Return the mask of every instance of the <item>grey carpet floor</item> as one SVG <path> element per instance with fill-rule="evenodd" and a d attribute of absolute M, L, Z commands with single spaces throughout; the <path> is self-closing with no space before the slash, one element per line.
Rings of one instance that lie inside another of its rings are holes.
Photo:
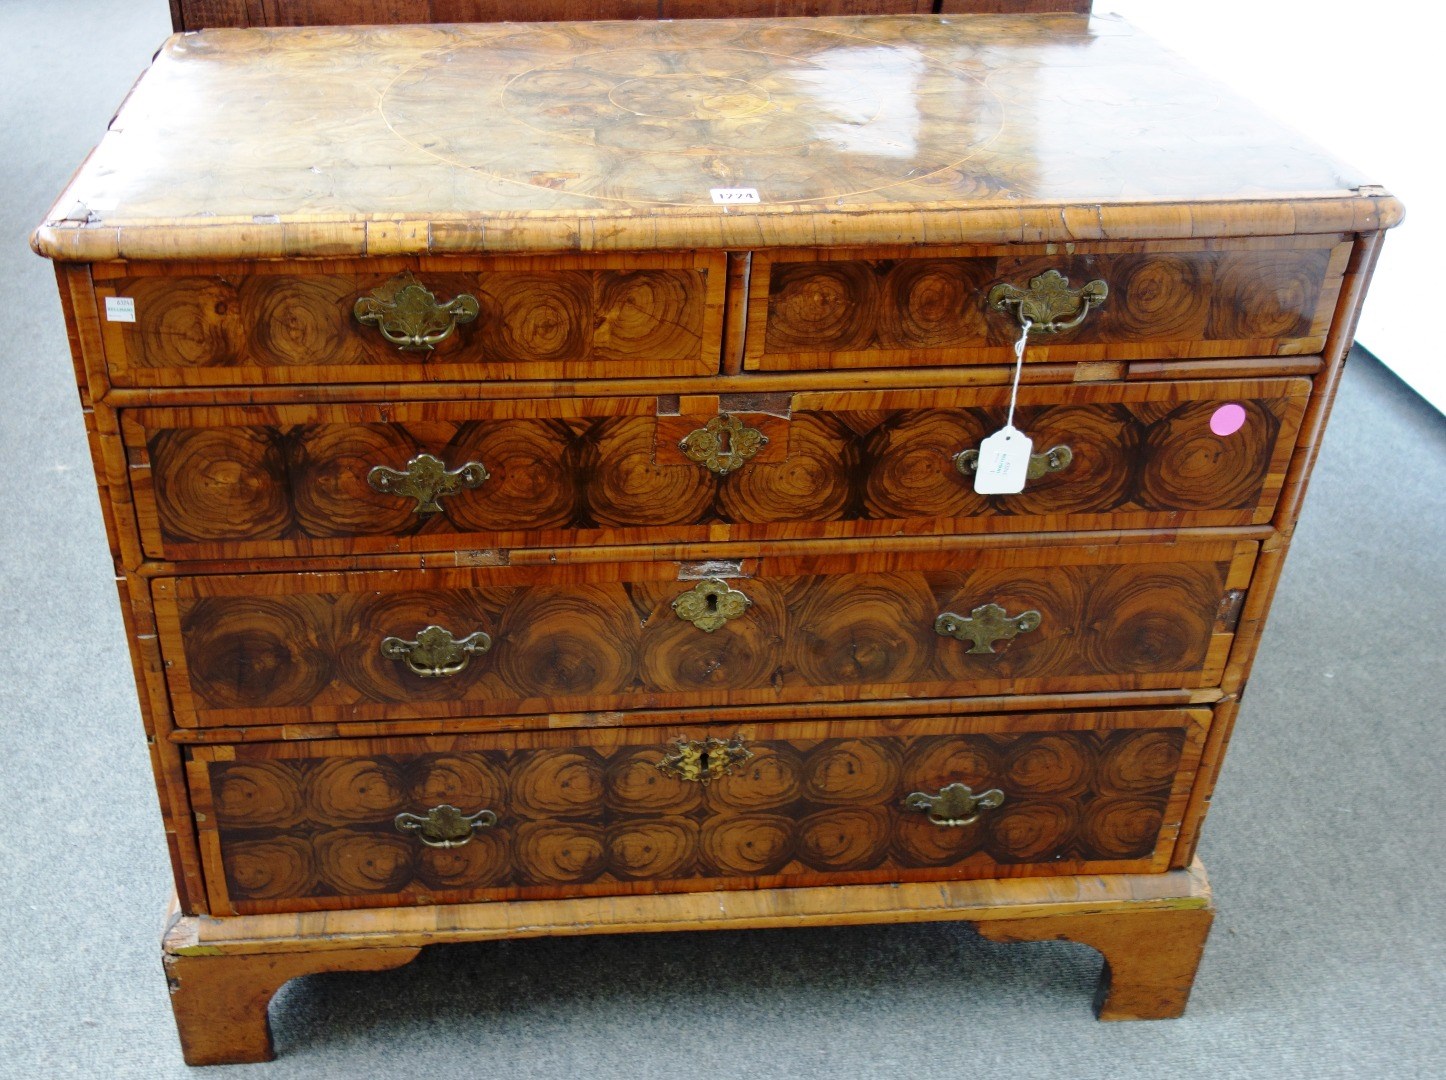
<path fill-rule="evenodd" d="M 1220 910 L 1188 1015 L 1177 1022 L 1100 1025 L 1087 1007 L 1101 961 L 1089 948 L 1067 944 L 995 946 L 954 925 L 561 939 L 432 949 L 396 973 L 316 976 L 289 984 L 272 1007 L 280 1060 L 271 1065 L 215 1069 L 204 1076 L 501 1078 L 596 1077 L 1146 1077 L 1441 1077 L 1445 969 L 1442 633 L 1446 623 L 1446 423 L 1368 356 L 1351 363 L 1202 845 Z M 53 280 L 25 240 L 168 29 L 163 0 L 3 0 L 0 149 L 0 351 L 6 402 L 0 413 L 0 931 L 0 1077 L 183 1077 L 155 947 L 168 873 Z"/>

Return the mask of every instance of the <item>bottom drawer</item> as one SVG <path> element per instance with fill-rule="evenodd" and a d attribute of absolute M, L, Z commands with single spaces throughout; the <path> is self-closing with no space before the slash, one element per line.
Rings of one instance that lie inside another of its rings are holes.
<path fill-rule="evenodd" d="M 195 748 L 189 769 L 213 915 L 688 890 L 1057 874 L 1148 872 L 1166 870 L 1210 716 L 1208 708 L 1107 712 L 560 731 L 265 743 Z"/>

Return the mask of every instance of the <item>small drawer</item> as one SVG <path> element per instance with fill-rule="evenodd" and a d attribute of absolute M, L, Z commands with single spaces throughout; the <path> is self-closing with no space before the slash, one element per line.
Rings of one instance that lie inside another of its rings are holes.
<path fill-rule="evenodd" d="M 1334 235 L 1254 239 L 1002 246 L 944 250 L 924 255 L 916 248 L 862 252 L 825 249 L 755 254 L 751 271 L 745 368 L 766 371 L 1013 363 L 1013 343 L 1020 336 L 1019 301 L 1027 295 L 1037 323 L 1052 319 L 1058 332 L 1030 335 L 1029 362 L 1286 355 L 1319 352 L 1332 317 L 1350 250 L 1349 238 Z"/>
<path fill-rule="evenodd" d="M 714 253 L 411 261 L 375 260 L 320 274 L 305 264 L 249 264 L 234 271 L 198 265 L 95 268 L 109 378 L 115 386 L 131 387 L 550 379 L 717 374 L 721 355 L 725 255 Z M 123 309 L 112 303 L 116 298 L 132 301 Z"/>
<path fill-rule="evenodd" d="M 183 727 L 243 727 L 695 706 L 1212 686 L 1218 681 L 1230 646 L 1240 590 L 1248 584 L 1256 543 L 1224 540 L 1189 544 L 942 545 L 942 550 L 769 557 L 698 566 L 668 562 L 540 564 L 444 570 L 222 575 L 154 579 L 152 589 L 176 723 Z"/>
<path fill-rule="evenodd" d="M 711 397 L 444 402 L 429 404 L 142 409 L 122 413 L 137 514 L 147 555 L 167 560 L 265 558 L 399 551 L 442 552 L 534 546 L 879 536 L 900 533 L 971 533 L 1248 525 L 1270 521 L 1310 388 L 1305 378 L 1207 383 L 1084 384 L 1022 387 L 1015 423 L 1033 438 L 1041 467 L 1020 494 L 988 497 L 974 493 L 970 453 L 1005 421 L 1008 393 L 1004 388 L 821 393 Z M 683 441 L 702 437 L 723 417 L 766 439 L 734 459 L 692 460 L 683 452 Z M 1222 434 L 1221 413 L 1234 413 L 1238 428 Z"/>
<path fill-rule="evenodd" d="M 691 890 L 988 877 L 1149 872 L 1166 870 L 1210 718 L 1209 709 L 1146 711 L 599 730 L 263 743 L 192 749 L 188 770 L 213 912 L 241 914 L 338 908 Z"/>

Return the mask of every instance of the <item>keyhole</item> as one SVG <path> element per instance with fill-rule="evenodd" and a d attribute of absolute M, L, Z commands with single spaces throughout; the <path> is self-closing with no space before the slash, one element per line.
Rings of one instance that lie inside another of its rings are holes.
<path fill-rule="evenodd" d="M 716 613 L 718 606 L 718 600 L 716 594 L 710 593 L 706 595 L 705 607 L 710 614 Z"/>
<path fill-rule="evenodd" d="M 731 454 L 731 432 L 726 429 L 719 431 L 717 435 L 718 448 L 720 455 L 727 455 Z"/>
<path fill-rule="evenodd" d="M 699 761 L 700 769 L 705 772 L 708 771 L 709 765 L 709 753 L 705 749 L 700 756 Z"/>

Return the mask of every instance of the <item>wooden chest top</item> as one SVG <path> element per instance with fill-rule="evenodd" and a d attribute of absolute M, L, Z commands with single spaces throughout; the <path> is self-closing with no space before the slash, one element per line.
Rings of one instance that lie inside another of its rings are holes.
<path fill-rule="evenodd" d="M 260 258 L 486 252 L 1119 239 L 1372 230 L 1396 223 L 1396 201 L 1187 68 L 1120 21 L 1065 16 L 932 16 L 204 31 L 172 37 L 116 117 L 108 133 L 33 238 L 38 252 L 62 260 Z M 756 189 L 758 203 L 726 202 L 730 189 Z"/>

